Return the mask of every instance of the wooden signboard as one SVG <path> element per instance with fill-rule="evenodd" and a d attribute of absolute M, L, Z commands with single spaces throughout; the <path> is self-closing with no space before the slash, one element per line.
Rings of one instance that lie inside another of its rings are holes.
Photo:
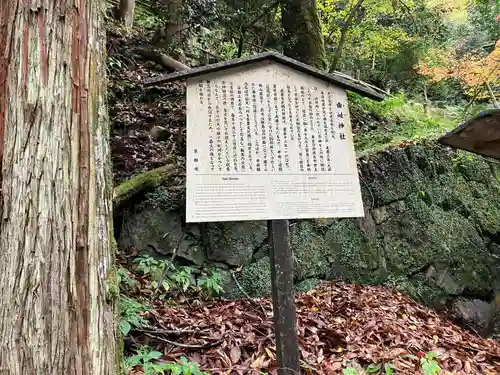
<path fill-rule="evenodd" d="M 347 97 L 345 90 L 277 63 L 260 63 L 252 66 L 235 68 L 187 79 L 187 197 L 186 222 L 293 219 L 364 216 L 350 124 Z"/>
<path fill-rule="evenodd" d="M 293 268 L 288 236 L 288 219 L 359 217 L 364 215 L 355 155 L 346 90 L 351 90 L 379 101 L 384 97 L 368 86 L 339 75 L 326 74 L 314 68 L 273 52 L 260 54 L 153 78 L 145 82 L 149 85 L 187 78 L 186 222 L 208 222 L 258 220 L 268 220 L 277 359 L 279 375 L 300 373 L 299 352 L 293 291 Z"/>

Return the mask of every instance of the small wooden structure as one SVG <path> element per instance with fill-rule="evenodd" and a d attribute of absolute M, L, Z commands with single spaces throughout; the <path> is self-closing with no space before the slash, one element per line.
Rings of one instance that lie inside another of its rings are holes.
<path fill-rule="evenodd" d="M 460 149 L 472 152 L 484 156 L 500 159 L 500 109 L 490 109 L 482 112 L 475 117 L 463 123 L 450 132 L 438 139 L 439 143 L 456 149 Z"/>

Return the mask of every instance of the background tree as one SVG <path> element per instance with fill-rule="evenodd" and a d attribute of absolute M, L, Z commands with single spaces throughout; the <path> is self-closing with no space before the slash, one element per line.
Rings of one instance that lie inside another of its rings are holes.
<path fill-rule="evenodd" d="M 235 0 L 224 0 L 225 7 L 220 10 L 227 14 L 221 18 L 221 24 L 231 32 L 236 38 L 233 37 L 237 46 L 236 57 L 241 57 L 245 51 L 253 51 L 260 52 L 268 46 L 272 36 L 268 29 L 269 25 L 275 21 L 280 1 L 258 0 L 245 1 Z M 275 37 L 280 38 L 283 34 L 274 29 Z"/>
<path fill-rule="evenodd" d="M 118 16 L 122 21 L 126 27 L 132 27 L 134 21 L 135 9 L 135 0 L 120 0 L 120 2 Z"/>
<path fill-rule="evenodd" d="M 0 7 L 0 77 L 1 107 L 0 126 L 3 130 L 2 185 L 2 219 L 0 227 L 0 366 L 2 373 L 11 375 L 32 374 L 42 375 L 63 374 L 108 375 L 118 374 L 114 304 L 111 291 L 113 278 L 111 180 L 108 125 L 106 102 L 106 71 L 104 63 L 105 35 L 103 25 L 103 2 L 95 0 L 65 2 L 63 7 L 57 2 L 43 2 L 35 6 L 25 1 L 11 1 Z"/>
<path fill-rule="evenodd" d="M 472 97 L 479 98 L 490 97 L 496 105 L 496 97 L 492 88 L 500 85 L 500 39 L 496 44 L 494 50 L 489 54 L 483 57 L 469 53 L 460 57 L 446 50 L 437 50 L 433 56 L 429 54 L 415 67 L 420 74 L 430 77 L 431 82 L 440 82 L 447 79 L 458 79 L 463 85 L 466 92 Z"/>
<path fill-rule="evenodd" d="M 342 52 L 347 40 L 348 33 L 351 29 L 354 23 L 357 22 L 363 9 L 362 7 L 365 0 L 357 0 L 352 3 L 345 4 L 344 2 L 322 1 L 321 6 L 322 13 L 325 15 L 325 19 L 329 19 L 330 22 L 333 22 L 338 30 L 338 38 L 333 48 L 334 51 L 332 61 L 330 65 L 330 71 L 333 71 L 337 69 L 342 53 Z M 327 33 L 328 38 L 332 38 L 333 30 Z M 325 27 L 327 28 L 331 28 L 331 24 Z"/>
<path fill-rule="evenodd" d="M 187 1 L 183 0 L 163 0 L 152 6 L 157 8 L 159 13 L 162 14 L 163 21 L 161 27 L 159 27 L 153 39 L 153 43 L 158 47 L 166 48 L 171 51 L 184 47 L 184 45 L 189 38 L 190 28 L 186 18 Z M 183 60 L 183 57 L 179 59 Z"/>
<path fill-rule="evenodd" d="M 429 84 L 433 85 L 454 82 L 459 83 L 462 89 L 460 95 L 465 98 L 473 100 L 477 99 L 484 100 L 490 98 L 495 105 L 497 101 L 497 92 L 500 85 L 500 24 L 496 17 L 496 7 L 492 2 L 482 1 L 466 3 L 466 12 L 462 22 L 455 23 L 451 29 L 449 42 L 433 46 L 419 56 L 419 60 L 415 65 L 416 72 L 429 79 Z M 451 11 L 462 12 L 461 8 L 453 7 Z"/>
<path fill-rule="evenodd" d="M 316 0 L 284 0 L 282 3 L 282 25 L 284 32 L 284 42 L 285 40 L 284 53 L 290 57 L 302 61 L 306 63 L 323 69 L 326 68 L 324 43 L 321 28 Z"/>
<path fill-rule="evenodd" d="M 168 16 L 167 24 L 165 30 L 165 37 L 164 42 L 167 44 L 173 44 L 183 39 L 183 35 L 187 32 L 188 25 L 184 21 L 184 13 L 183 15 L 184 5 L 185 5 L 183 0 L 164 0 L 166 8 L 167 8 Z"/>

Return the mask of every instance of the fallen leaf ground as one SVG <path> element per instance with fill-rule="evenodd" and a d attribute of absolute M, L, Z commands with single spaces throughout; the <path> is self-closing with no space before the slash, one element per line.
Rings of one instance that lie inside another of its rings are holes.
<path fill-rule="evenodd" d="M 418 360 L 406 355 L 417 355 L 431 351 L 438 353 L 437 361 L 443 370 L 453 374 L 500 374 L 500 342 L 482 338 L 453 324 L 448 320 L 434 311 L 418 304 L 402 294 L 383 287 L 324 283 L 313 291 L 298 294 L 296 298 L 297 316 L 301 358 L 304 365 L 304 373 L 317 374 L 341 374 L 345 367 L 365 367 L 370 364 L 394 363 L 397 374 L 420 374 L 417 364 Z M 276 360 L 271 301 L 267 299 L 185 303 L 175 307 L 158 306 L 144 314 L 155 329 L 134 332 L 133 337 L 137 343 L 146 343 L 164 353 L 163 361 L 174 361 L 182 356 L 200 364 L 202 369 L 211 374 L 247 374 L 276 373 Z"/>

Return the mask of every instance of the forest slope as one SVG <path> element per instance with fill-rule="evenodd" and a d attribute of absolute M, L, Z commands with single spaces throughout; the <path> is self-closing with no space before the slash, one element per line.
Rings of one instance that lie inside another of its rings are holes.
<path fill-rule="evenodd" d="M 489 368 L 492 374 L 499 369 L 500 347 L 495 341 L 482 339 L 472 333 L 462 330 L 434 312 L 387 288 L 339 284 L 322 284 L 314 291 L 298 295 L 299 326 L 304 364 L 315 374 L 334 374 L 349 366 L 366 366 L 370 364 L 393 363 L 403 375 L 413 373 L 419 356 L 433 350 L 439 354 L 438 363 L 446 370 L 459 372 L 469 368 L 473 373 L 484 373 Z M 115 184 L 141 173 L 166 164 L 175 164 L 179 172 L 174 183 L 156 191 L 165 205 L 182 210 L 183 171 L 185 148 L 185 89 L 181 83 L 145 88 L 139 83 L 145 78 L 164 71 L 162 67 L 143 58 L 135 49 L 143 46 L 140 35 L 125 34 L 118 27 L 108 33 L 109 69 L 111 74 L 110 113 L 113 122 L 112 147 Z M 162 361 L 174 360 L 183 355 L 201 364 L 202 368 L 213 374 L 243 373 L 250 368 L 260 371 L 269 371 L 274 365 L 273 341 L 271 327 L 270 301 L 259 299 L 200 303 L 198 299 L 180 301 L 178 306 L 168 307 L 168 303 L 151 297 L 145 284 L 145 294 L 131 295 L 147 301 L 152 307 L 140 315 L 147 317 L 149 328 L 137 326 L 128 339 L 160 349 Z M 422 155 L 428 148 L 415 143 L 412 135 L 420 142 L 427 134 L 407 132 L 412 128 L 411 121 L 423 121 L 414 113 L 414 119 L 404 116 L 409 110 L 418 111 L 418 106 L 397 98 L 376 108 L 355 98 L 352 108 L 353 126 L 358 132 L 358 146 L 369 159 L 374 151 L 396 145 L 401 147 L 373 154 L 378 163 L 400 163 L 411 155 L 420 161 L 419 172 L 422 178 L 428 178 L 427 173 L 440 170 L 439 159 L 448 151 L 441 150 L 432 155 Z M 413 180 L 402 180 L 397 172 L 387 175 L 382 168 L 380 176 L 381 190 L 377 191 L 385 209 L 401 198 L 390 198 L 401 186 L 406 196 L 417 187 L 411 185 Z M 424 121 L 432 137 L 453 126 L 453 117 L 446 119 L 436 111 Z M 336 226 L 352 226 L 345 221 L 318 224 L 324 232 L 328 225 L 346 236 L 347 242 L 359 250 L 365 248 L 356 243 L 356 234 Z M 145 198 L 130 203 L 127 212 L 141 212 L 155 194 L 154 190 Z M 157 141 L 150 135 L 154 126 L 161 126 L 168 133 L 165 140 Z M 116 213 L 116 231 L 119 236 L 126 224 L 122 211 Z M 361 261 L 360 279 L 373 273 L 373 269 L 364 269 Z M 123 251 L 133 258 L 144 249 L 138 248 L 131 252 L 123 246 Z M 318 260 L 303 259 L 305 266 L 318 265 Z M 253 278 L 250 264 L 240 270 Z M 399 105 L 398 117 L 385 116 Z M 425 199 L 418 198 L 415 204 L 425 210 Z M 183 232 L 182 215 L 168 221 L 178 222 Z M 429 265 L 423 262 L 415 267 L 427 272 Z M 324 271 L 315 273 L 309 277 L 327 276 Z M 306 228 L 313 224 L 306 222 L 297 224 Z M 266 268 L 266 257 L 261 257 L 260 263 Z M 204 268 L 203 262 L 188 265 Z M 183 330 L 194 331 L 186 335 L 179 335 Z M 435 158 L 438 164 L 424 164 Z M 490 292 L 487 286 L 484 292 L 487 299 Z M 245 277 L 239 276 L 245 289 Z M 225 273 L 230 278 L 234 269 Z M 233 285 L 237 293 L 241 286 Z M 123 266 L 132 267 L 126 261 Z"/>

